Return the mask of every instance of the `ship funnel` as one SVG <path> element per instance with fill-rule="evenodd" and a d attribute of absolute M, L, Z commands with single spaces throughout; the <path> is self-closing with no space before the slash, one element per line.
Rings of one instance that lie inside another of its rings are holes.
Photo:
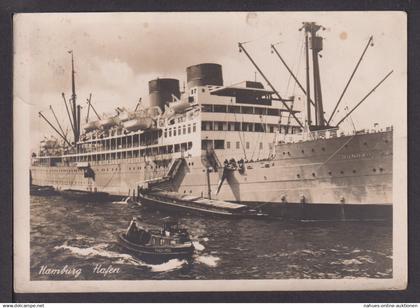
<path fill-rule="evenodd" d="M 223 86 L 222 66 L 218 64 L 210 63 L 201 63 L 203 64 L 194 65 L 187 68 L 187 84 L 188 88 L 191 88 L 197 86 L 213 85 L 216 86 Z"/>
<path fill-rule="evenodd" d="M 168 78 L 158 79 L 153 80 L 149 81 L 149 103 L 150 107 L 160 107 L 163 112 L 165 109 L 165 105 L 173 100 L 172 94 L 173 95 L 178 98 L 180 98 L 180 93 L 179 80 L 175 79 Z"/>

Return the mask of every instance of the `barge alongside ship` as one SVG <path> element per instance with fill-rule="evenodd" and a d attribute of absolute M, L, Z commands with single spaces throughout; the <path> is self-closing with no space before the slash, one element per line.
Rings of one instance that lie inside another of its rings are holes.
<path fill-rule="evenodd" d="M 43 113 L 39 113 L 56 131 L 61 139 L 43 140 L 39 154 L 34 156 L 31 169 L 33 185 L 51 186 L 60 191 L 69 189 L 105 193 L 118 196 L 137 195 L 140 191 L 152 186 L 164 191 L 260 207 L 274 215 L 287 217 L 325 219 L 333 218 L 348 219 L 384 219 L 392 217 L 392 188 L 393 128 L 345 132 L 339 127 L 373 91 L 381 85 L 392 72 L 387 75 L 345 116 L 337 121 L 333 118 L 336 107 L 328 120 L 324 116 L 318 58 L 324 41 L 317 33 L 321 27 L 313 23 L 304 23 L 302 28 L 306 45 L 306 88 L 291 74 L 306 96 L 303 113 L 293 108 L 298 102 L 299 97 L 283 98 L 261 70 L 242 44 L 238 47 L 251 61 L 270 88 L 266 89 L 261 82 L 247 81 L 231 86 L 224 85 L 221 65 L 210 63 L 198 64 L 187 68 L 187 86 L 181 92 L 178 80 L 168 78 L 149 81 L 149 105 L 137 105 L 133 111 L 118 107 L 116 114 L 101 117 L 88 99 L 88 108 L 95 111 L 97 119 L 89 122 L 81 129 L 80 107 L 76 103 L 74 68 L 72 76 L 72 97 L 69 102 L 63 97 L 70 121 L 73 125 L 73 141 L 68 140 L 60 128 L 55 127 Z M 309 53 L 312 55 L 313 86 L 309 77 L 310 66 Z M 362 57 L 371 43 L 370 38 Z M 273 45 L 273 50 L 283 60 Z M 310 93 L 314 89 L 313 99 Z"/>
<path fill-rule="evenodd" d="M 235 203 L 218 200 L 213 200 L 201 197 L 168 192 L 140 192 L 138 200 L 142 205 L 154 208 L 160 208 L 162 207 L 166 209 L 171 208 L 181 210 L 186 212 L 201 213 L 208 215 L 216 216 L 237 218 L 264 219 L 268 218 L 267 214 L 242 204 Z"/>

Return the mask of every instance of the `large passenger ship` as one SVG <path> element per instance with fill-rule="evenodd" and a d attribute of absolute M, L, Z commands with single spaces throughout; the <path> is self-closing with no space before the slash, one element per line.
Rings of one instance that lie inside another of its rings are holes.
<path fill-rule="evenodd" d="M 39 154 L 32 154 L 31 181 L 33 185 L 52 186 L 57 190 L 69 189 L 107 193 L 118 196 L 136 195 L 139 189 L 152 186 L 162 189 L 188 195 L 261 206 L 274 215 L 313 218 L 341 217 L 347 219 L 364 217 L 377 218 L 389 217 L 392 213 L 392 180 L 393 134 L 392 127 L 374 130 L 363 130 L 346 133 L 340 129 L 340 124 L 354 109 L 334 125 L 324 116 L 318 57 L 324 42 L 317 32 L 322 28 L 313 22 L 303 23 L 306 57 L 306 88 L 290 72 L 304 93 L 304 97 L 283 98 L 263 73 L 242 44 L 238 47 L 249 59 L 265 80 L 269 88 L 257 81 L 246 81 L 233 85 L 224 85 L 221 64 L 203 63 L 186 68 L 187 82 L 182 92 L 178 80 L 168 78 L 156 79 L 149 82 L 148 104 L 139 104 L 134 111 L 118 107 L 115 114 L 106 117 L 98 115 L 89 100 L 89 108 L 96 113 L 96 118 L 82 126 L 80 107 L 76 102 L 73 56 L 72 61 L 72 98 L 67 102 L 63 96 L 73 133 L 72 140 L 68 138 L 57 121 L 58 127 L 39 113 L 57 132 L 58 138 L 41 141 Z M 294 108 L 299 98 L 305 107 L 302 111 Z M 365 98 L 371 94 L 390 74 L 388 74 Z M 283 60 L 273 44 L 272 49 Z M 361 58 L 370 44 L 370 39 Z M 311 65 L 313 85 L 310 77 Z"/>

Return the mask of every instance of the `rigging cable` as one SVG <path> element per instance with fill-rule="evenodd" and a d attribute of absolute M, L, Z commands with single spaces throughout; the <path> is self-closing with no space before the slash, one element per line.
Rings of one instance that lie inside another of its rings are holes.
<path fill-rule="evenodd" d="M 356 136 L 355 134 L 353 135 L 334 152 L 326 159 L 328 160 L 326 160 L 318 166 L 317 170 L 318 170 L 330 160 L 342 149 Z"/>

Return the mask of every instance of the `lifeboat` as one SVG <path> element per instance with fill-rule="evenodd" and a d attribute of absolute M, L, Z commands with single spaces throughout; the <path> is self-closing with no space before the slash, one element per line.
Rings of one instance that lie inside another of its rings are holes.
<path fill-rule="evenodd" d="M 153 123 L 153 119 L 150 117 L 140 117 L 124 122 L 123 124 L 124 128 L 129 131 L 144 130 L 150 129 L 151 128 Z"/>
<path fill-rule="evenodd" d="M 116 116 L 112 116 L 114 117 L 108 117 L 110 118 L 103 119 L 99 121 L 99 125 L 101 129 L 107 129 L 117 124 L 118 124 L 118 117 Z"/>
<path fill-rule="evenodd" d="M 88 123 L 84 126 L 84 131 L 87 133 L 97 129 L 100 127 L 99 121 L 92 121 Z"/>
<path fill-rule="evenodd" d="M 120 113 L 118 117 L 121 122 L 125 122 L 130 120 L 134 118 L 135 118 L 135 113 L 133 112 L 125 112 L 127 111 Z"/>
<path fill-rule="evenodd" d="M 190 103 L 186 101 L 183 102 L 181 101 L 178 102 L 170 104 L 170 106 L 176 114 L 177 113 L 181 113 L 185 111 L 186 110 L 191 107 Z"/>

